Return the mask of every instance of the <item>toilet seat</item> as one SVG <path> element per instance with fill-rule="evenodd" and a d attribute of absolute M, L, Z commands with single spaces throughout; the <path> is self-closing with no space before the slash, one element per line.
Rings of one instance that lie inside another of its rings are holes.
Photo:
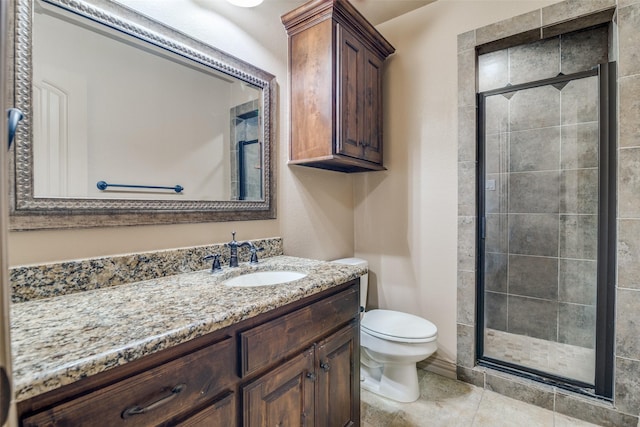
<path fill-rule="evenodd" d="M 379 338 L 397 342 L 416 343 L 423 343 L 436 340 L 437 334 L 437 329 L 435 325 L 424 318 L 406 313 L 391 310 L 375 309 L 365 313 L 361 320 L 361 327 L 362 331 Z"/>

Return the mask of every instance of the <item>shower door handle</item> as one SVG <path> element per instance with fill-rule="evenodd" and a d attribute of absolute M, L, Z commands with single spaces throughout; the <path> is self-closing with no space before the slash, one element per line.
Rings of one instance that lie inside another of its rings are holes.
<path fill-rule="evenodd" d="M 480 235 L 481 239 L 485 239 L 486 235 L 486 217 L 482 216 L 484 217 L 480 217 Z"/>

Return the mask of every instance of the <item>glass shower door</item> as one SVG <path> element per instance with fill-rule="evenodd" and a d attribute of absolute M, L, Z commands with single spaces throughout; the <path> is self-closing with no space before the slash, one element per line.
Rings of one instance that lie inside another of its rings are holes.
<path fill-rule="evenodd" d="M 600 157 L 600 82 L 597 70 L 494 90 L 480 94 L 481 112 L 479 213 L 480 225 L 479 281 L 480 285 L 479 307 L 482 336 L 478 340 L 480 358 L 534 374 L 563 380 L 581 387 L 595 387 L 596 357 L 600 191 L 601 182 Z"/>

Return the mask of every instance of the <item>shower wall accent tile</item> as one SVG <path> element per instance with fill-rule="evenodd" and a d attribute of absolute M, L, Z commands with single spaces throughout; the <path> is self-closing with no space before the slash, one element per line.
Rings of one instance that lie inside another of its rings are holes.
<path fill-rule="evenodd" d="M 508 216 L 505 214 L 486 214 L 486 228 L 485 251 L 497 253 L 507 253 L 508 243 Z"/>
<path fill-rule="evenodd" d="M 485 327 L 488 328 L 503 331 L 507 331 L 507 295 L 502 293 L 489 292 L 485 292 Z"/>
<path fill-rule="evenodd" d="M 561 2 L 542 8 L 542 26 L 546 26 L 558 23 L 579 17 L 583 15 L 587 15 L 597 11 L 615 7 L 616 5 L 616 0 L 591 0 L 587 1 L 581 0 L 569 0 Z"/>
<path fill-rule="evenodd" d="M 509 186 L 508 209 L 509 213 L 559 213 L 559 200 L 557 196 L 560 184 L 558 171 L 548 171 L 546 172 L 529 172 L 513 173 L 509 174 Z"/>
<path fill-rule="evenodd" d="M 625 218 L 640 218 L 640 148 L 629 148 L 619 150 L 619 168 L 618 166 L 619 180 L 618 194 L 619 202 L 619 216 Z"/>
<path fill-rule="evenodd" d="M 637 314 L 640 313 L 640 290 L 618 289 L 616 305 L 616 349 L 615 353 L 617 357 L 622 357 L 631 359 L 640 360 L 640 334 L 637 332 L 640 331 L 640 316 Z"/>
<path fill-rule="evenodd" d="M 615 375 L 616 379 L 615 384 L 615 398 L 616 406 L 623 412 L 635 415 L 640 414 L 640 396 L 637 392 L 640 388 L 640 375 L 637 374 L 640 372 L 640 360 L 633 360 L 617 357 L 616 362 Z"/>
<path fill-rule="evenodd" d="M 556 392 L 555 407 L 556 412 L 570 416 L 574 416 L 578 415 L 581 419 L 599 426 L 612 427 L 637 427 L 638 420 L 637 416 L 633 416 L 621 413 L 615 410 L 605 403 L 600 403 L 593 400 L 588 400 L 584 397 L 571 394 L 558 388 Z"/>
<path fill-rule="evenodd" d="M 514 296 L 510 295 L 508 298 L 508 332 L 518 334 L 530 336 L 546 340 L 557 341 L 557 323 L 558 303 L 553 301 Z"/>
<path fill-rule="evenodd" d="M 620 43 L 618 60 L 619 64 L 619 76 L 626 76 L 640 74 L 640 53 L 638 47 L 640 44 L 640 33 L 637 28 L 640 28 L 640 3 L 636 3 L 619 9 L 617 18 Z"/>
<path fill-rule="evenodd" d="M 467 50 L 475 48 L 475 29 L 467 32 L 457 35 L 457 41 L 458 53 Z"/>
<path fill-rule="evenodd" d="M 475 106 L 467 106 L 458 108 L 458 137 L 459 141 L 458 152 L 458 162 L 475 161 L 476 159 L 476 110 Z"/>
<path fill-rule="evenodd" d="M 587 259 L 595 260 L 597 257 L 597 215 L 560 215 L 560 257 L 564 258 Z"/>
<path fill-rule="evenodd" d="M 640 147 L 640 74 L 622 78 L 618 80 L 619 89 L 618 91 L 619 103 L 618 117 L 619 133 L 619 147 Z"/>
<path fill-rule="evenodd" d="M 592 306 L 563 303 L 559 303 L 558 312 L 558 342 L 588 348 L 594 348 L 595 344 L 596 306 Z"/>
<path fill-rule="evenodd" d="M 475 303 L 476 292 L 475 279 L 476 281 L 475 272 L 465 271 L 458 271 L 457 278 L 457 322 L 462 324 L 473 325 L 475 321 Z"/>
<path fill-rule="evenodd" d="M 560 213 L 594 214 L 598 214 L 598 190 L 599 186 L 597 169 L 581 169 L 579 170 L 566 170 L 561 173 L 560 200 Z"/>
<path fill-rule="evenodd" d="M 543 385 L 523 379 L 519 379 L 515 382 L 509 378 L 494 374 L 486 374 L 486 389 L 493 391 L 512 398 L 550 410 L 554 410 L 554 392 L 553 387 Z"/>
<path fill-rule="evenodd" d="M 640 220 L 628 219 L 619 221 L 618 250 L 617 254 L 618 268 L 618 287 L 623 288 L 636 289 L 640 289 L 640 237 Z"/>
<path fill-rule="evenodd" d="M 485 133 L 488 135 L 499 133 L 505 133 L 509 131 L 508 125 L 509 111 L 509 100 L 503 96 L 491 96 L 486 98 L 486 107 L 485 109 L 487 117 L 485 123 Z"/>
<path fill-rule="evenodd" d="M 547 257 L 537 257 L 513 255 L 509 255 L 508 276 L 509 294 L 555 300 L 558 298 L 558 259 Z"/>
<path fill-rule="evenodd" d="M 507 266 L 508 258 L 506 254 L 502 253 L 488 253 L 485 254 L 485 267 L 484 271 L 485 289 L 489 291 L 507 293 Z"/>
<path fill-rule="evenodd" d="M 607 25 L 586 31 L 582 31 L 561 36 L 561 72 L 564 74 L 570 74 L 591 69 L 594 65 L 608 62 L 608 40 L 609 38 Z"/>
<path fill-rule="evenodd" d="M 543 86 L 519 91 L 513 95 L 509 103 L 510 121 L 510 132 L 554 126 L 560 125 L 560 107 L 559 109 L 560 92 L 553 87 L 547 86 Z"/>
<path fill-rule="evenodd" d="M 560 154 L 560 126 L 550 127 L 509 133 L 509 171 L 514 172 L 552 170 L 558 169 Z"/>
<path fill-rule="evenodd" d="M 490 213 L 507 213 L 508 191 L 508 174 L 504 173 L 500 174 L 487 174 L 485 181 L 485 212 Z"/>
<path fill-rule="evenodd" d="M 475 201 L 476 201 L 476 162 L 460 162 L 458 170 L 458 215 L 463 216 L 474 216 L 476 213 Z"/>
<path fill-rule="evenodd" d="M 461 366 L 456 366 L 456 378 L 467 383 L 472 384 L 478 387 L 484 388 L 485 384 L 485 378 L 484 371 L 477 368 L 469 368 Z"/>
<path fill-rule="evenodd" d="M 493 89 L 505 87 L 509 82 L 509 59 L 508 50 L 505 49 L 494 52 L 478 56 L 478 92 L 482 92 Z"/>
<path fill-rule="evenodd" d="M 458 323 L 457 326 L 457 365 L 469 368 L 472 368 L 475 364 L 475 333 L 474 326 L 465 325 Z"/>
<path fill-rule="evenodd" d="M 475 60 L 476 62 L 475 54 L 475 50 L 472 49 L 458 53 L 458 84 L 459 90 L 458 95 L 458 107 L 462 106 L 475 105 Z"/>
<path fill-rule="evenodd" d="M 599 130 L 597 122 L 576 124 L 561 126 L 561 169 L 572 169 L 598 167 L 598 156 Z"/>
<path fill-rule="evenodd" d="M 598 108 L 599 90 L 597 76 L 590 77 L 571 81 L 561 90 L 562 96 L 562 103 L 561 112 L 563 125 L 579 123 L 594 122 L 598 121 Z M 594 100 L 588 103 L 585 100 Z"/>
<path fill-rule="evenodd" d="M 596 305 L 596 285 L 597 261 L 586 260 L 560 259 L 559 260 L 559 293 L 558 297 L 559 301 L 578 304 L 591 305 Z"/>
<path fill-rule="evenodd" d="M 465 237 L 458 241 L 458 270 L 469 271 L 475 271 L 476 247 L 475 243 L 476 231 L 476 221 L 475 217 L 458 217 L 458 234 Z"/>
<path fill-rule="evenodd" d="M 559 222 L 557 214 L 509 214 L 509 252 L 513 254 L 546 256 L 553 257 L 558 256 L 558 228 Z"/>
<path fill-rule="evenodd" d="M 552 38 L 518 46 L 508 49 L 509 55 L 509 82 L 513 85 L 549 78 L 557 76 L 560 71 L 560 41 L 559 37 Z"/>
<path fill-rule="evenodd" d="M 476 30 L 476 45 L 481 45 L 531 30 L 539 28 L 541 19 L 540 9 L 531 12 L 516 16 L 512 18 L 483 27 Z"/>

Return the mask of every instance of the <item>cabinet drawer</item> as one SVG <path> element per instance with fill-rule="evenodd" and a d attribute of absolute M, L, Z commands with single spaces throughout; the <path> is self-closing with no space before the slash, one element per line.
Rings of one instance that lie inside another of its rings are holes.
<path fill-rule="evenodd" d="M 76 426 L 93 425 L 110 426 L 133 425 L 138 426 L 157 425 L 190 410 L 195 407 L 202 406 L 232 384 L 235 378 L 232 367 L 235 361 L 233 339 L 227 338 L 222 341 L 116 383 L 23 419 L 23 426 L 63 425 Z"/>
<path fill-rule="evenodd" d="M 296 352 L 316 339 L 322 336 L 359 315 L 359 293 L 357 285 L 346 290 L 281 317 L 240 333 L 241 359 L 241 376 L 244 377 L 260 370 Z"/>

